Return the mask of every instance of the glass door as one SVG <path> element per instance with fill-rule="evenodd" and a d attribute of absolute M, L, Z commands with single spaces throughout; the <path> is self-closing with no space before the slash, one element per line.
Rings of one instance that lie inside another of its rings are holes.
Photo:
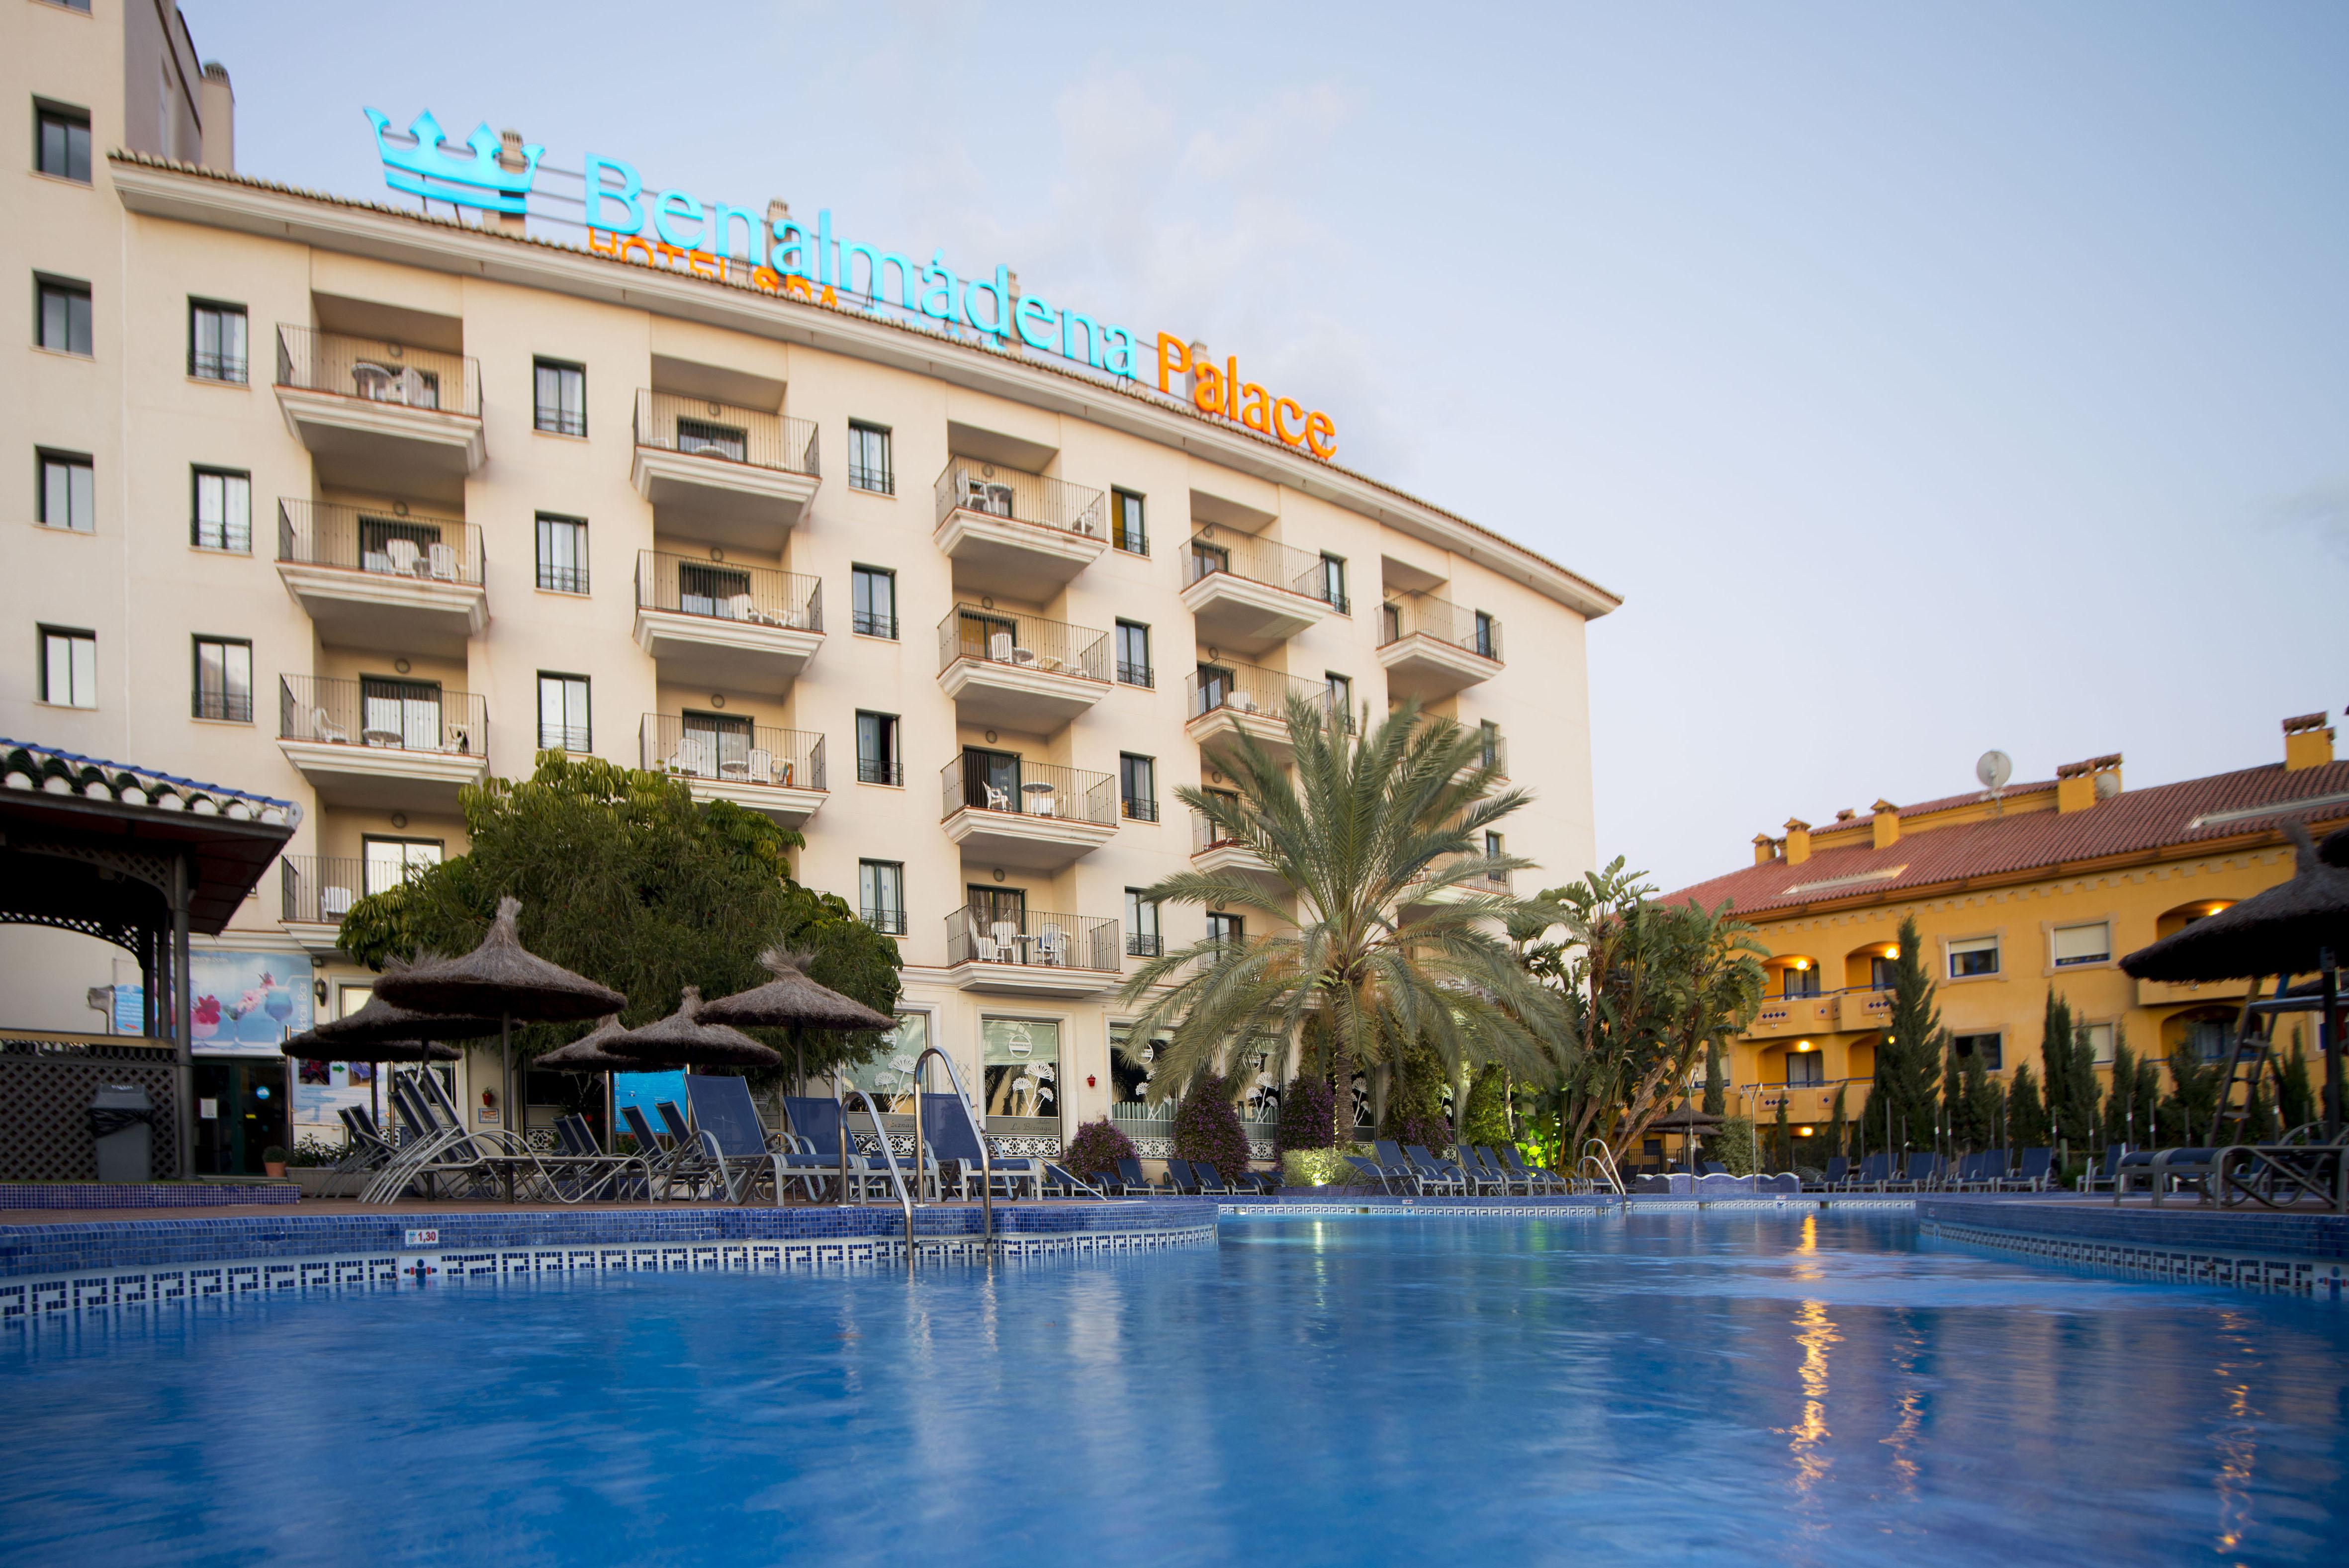
<path fill-rule="evenodd" d="M 1017 622 L 1010 618 L 988 614 L 966 609 L 959 614 L 957 621 L 957 650 L 960 657 L 1002 663 L 1013 663 L 1013 651 L 1019 645 Z"/>
<path fill-rule="evenodd" d="M 752 728 L 750 719 L 739 717 L 688 711 L 683 715 L 683 731 L 687 740 L 685 754 L 712 770 L 704 776 L 746 776 Z M 730 763 L 734 774 L 727 774 Z"/>
<path fill-rule="evenodd" d="M 740 618 L 737 612 L 736 600 L 748 600 L 751 587 L 748 572 L 707 564 L 682 562 L 678 567 L 679 608 L 685 613 L 710 617 Z"/>
<path fill-rule="evenodd" d="M 681 418 L 677 420 L 678 449 L 681 453 L 720 456 L 736 461 L 744 461 L 747 455 L 747 432 L 742 428 L 698 419 Z"/>
<path fill-rule="evenodd" d="M 1225 706 L 1230 699 L 1236 688 L 1236 672 L 1228 668 L 1202 663 L 1197 668 L 1198 713 L 1211 712 Z"/>
<path fill-rule="evenodd" d="M 363 739 L 367 744 L 425 750 L 442 750 L 441 688 L 439 684 L 365 676 L 361 681 Z"/>
<path fill-rule="evenodd" d="M 967 747 L 963 754 L 963 778 L 966 806 L 973 809 L 1016 812 L 1020 810 L 1020 765 L 1017 754 Z"/>

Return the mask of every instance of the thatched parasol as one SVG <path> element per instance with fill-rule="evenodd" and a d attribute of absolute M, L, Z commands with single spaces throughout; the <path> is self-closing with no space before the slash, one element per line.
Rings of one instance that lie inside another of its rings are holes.
<path fill-rule="evenodd" d="M 776 977 L 764 985 L 704 1004 L 698 1016 L 703 1022 L 741 1027 L 781 1027 L 792 1029 L 796 1052 L 802 1030 L 885 1031 L 895 1027 L 895 1020 L 812 980 L 805 972 L 812 954 L 787 952 L 778 946 L 761 954 L 760 962 Z M 805 1079 L 802 1052 L 798 1066 L 800 1079 Z"/>
<path fill-rule="evenodd" d="M 379 1063 L 455 1062 L 462 1054 L 448 1045 L 418 1039 L 347 1041 L 335 1043 L 330 1049 L 320 1049 L 316 1030 L 291 1038 L 281 1047 L 284 1056 L 297 1059 Z"/>
<path fill-rule="evenodd" d="M 667 1017 L 604 1040 L 602 1048 L 610 1055 L 626 1057 L 635 1070 L 667 1064 L 753 1068 L 780 1066 L 782 1058 L 773 1050 L 731 1027 L 700 1021 L 698 1016 L 702 1006 L 698 986 L 685 985 L 678 1008 Z"/>
<path fill-rule="evenodd" d="M 605 1048 L 611 1041 L 627 1033 L 616 1014 L 606 1016 L 590 1034 L 538 1057 L 531 1065 L 535 1068 L 583 1073 L 649 1070 L 671 1065 L 638 1057 L 615 1055 Z"/>
<path fill-rule="evenodd" d="M 621 994 L 529 953 L 520 943 L 517 927 L 521 902 L 510 896 L 501 898 L 492 925 L 474 951 L 461 957 L 410 965 L 393 958 L 375 988 L 376 995 L 398 1006 L 439 1013 L 496 1016 L 500 1020 L 502 1069 L 501 1119 L 511 1124 L 512 1077 L 511 1024 L 514 1021 L 567 1022 L 619 1011 L 626 1003 Z"/>
<path fill-rule="evenodd" d="M 339 1019 L 322 1023 L 295 1040 L 316 1047 L 295 1053 L 308 1057 L 343 1060 L 375 1059 L 354 1054 L 353 1047 L 380 1041 L 408 1041 L 481 1038 L 497 1031 L 500 1024 L 495 1013 L 482 1016 L 420 1012 L 396 1006 L 377 995 L 356 1011 Z"/>
<path fill-rule="evenodd" d="M 1723 1124 L 1724 1117 L 1683 1107 L 1658 1116 L 1646 1124 L 1649 1130 L 1702 1131 L 1717 1131 Z"/>

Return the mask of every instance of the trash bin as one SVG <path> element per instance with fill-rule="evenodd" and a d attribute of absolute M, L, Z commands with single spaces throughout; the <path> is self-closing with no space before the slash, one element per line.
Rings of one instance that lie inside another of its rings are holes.
<path fill-rule="evenodd" d="M 98 1181 L 109 1183 L 145 1182 L 150 1179 L 153 1107 L 147 1091 L 141 1085 L 107 1085 L 97 1091 L 88 1112 L 95 1148 Z"/>

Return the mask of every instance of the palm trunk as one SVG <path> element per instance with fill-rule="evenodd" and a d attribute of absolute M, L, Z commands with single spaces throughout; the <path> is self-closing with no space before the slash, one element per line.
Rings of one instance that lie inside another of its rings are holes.
<path fill-rule="evenodd" d="M 1455 1158 L 1466 1146 L 1469 1075 L 1464 1059 L 1454 1065 L 1453 1076 L 1454 1107 L 1453 1129 L 1455 1141 Z"/>

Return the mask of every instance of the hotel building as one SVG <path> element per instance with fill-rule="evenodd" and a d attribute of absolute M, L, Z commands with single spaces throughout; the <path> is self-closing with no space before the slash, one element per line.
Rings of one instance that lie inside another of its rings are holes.
<path fill-rule="evenodd" d="M 200 59 L 178 15 L 148 0 L 16 0 L 5 66 L 18 108 L 17 211 L 0 244 L 29 305 L 5 399 L 0 492 L 19 497 L 0 547 L 0 735 L 282 798 L 302 810 L 288 854 L 212 949 L 275 963 L 270 980 L 323 1019 L 357 1005 L 370 979 L 335 945 L 351 902 L 466 845 L 458 791 L 557 748 L 673 774 L 804 833 L 795 873 L 849 900 L 903 944 L 905 1041 L 944 1044 L 999 1130 L 1045 1140 L 1112 1110 L 1115 988 L 1143 956 L 1205 934 L 1206 912 L 1150 908 L 1134 890 L 1234 852 L 1203 839 L 1173 791 L 1218 782 L 1217 752 L 1237 727 L 1279 746 L 1276 712 L 1297 692 L 1348 715 L 1412 698 L 1485 733 L 1535 802 L 1509 822 L 1506 847 L 1564 882 L 1593 861 L 1584 627 L 1619 601 L 1573 572 L 1438 507 L 1158 387 L 837 293 L 835 303 L 539 219 L 296 191 L 236 170 L 230 80 Z M 9 1022 L 101 1027 L 84 994 L 122 977 L 89 940 L 1 931 Z M 221 1119 L 289 1098 L 264 1024 L 249 1040 L 221 1019 L 195 1045 Z M 233 1139 L 209 1155 L 217 1167 L 251 1164 Z M 459 1088 L 477 1102 L 496 1074 L 471 1069 Z"/>

